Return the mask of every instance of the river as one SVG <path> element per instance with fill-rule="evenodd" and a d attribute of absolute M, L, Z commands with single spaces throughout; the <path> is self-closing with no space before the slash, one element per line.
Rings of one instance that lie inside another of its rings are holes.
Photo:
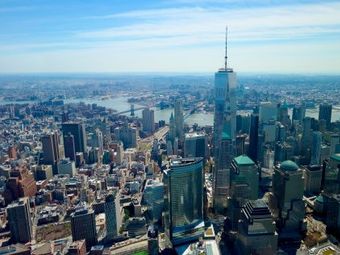
<path fill-rule="evenodd" d="M 95 104 L 108 108 L 114 109 L 118 112 L 126 111 L 130 109 L 130 104 L 131 103 L 127 102 L 128 97 L 125 96 L 110 98 L 103 100 L 100 98 L 76 99 L 64 99 L 65 104 L 70 103 L 76 103 L 83 102 L 87 104 Z M 200 126 L 213 125 L 214 113 L 194 113 L 185 119 L 185 124 L 192 125 L 196 123 Z M 154 107 L 152 108 L 155 112 L 155 121 L 164 120 L 168 122 L 173 109 L 170 108 L 161 110 L 161 109 Z M 318 119 L 318 108 L 314 109 L 306 109 L 306 116 L 312 117 Z M 340 109 L 333 109 L 332 114 L 332 121 L 340 121 Z M 32 101 L 19 101 L 15 102 L 1 101 L 0 99 L 0 104 L 14 104 L 16 103 L 21 104 L 28 103 L 32 103 Z M 142 111 L 140 110 L 135 111 L 135 115 L 142 118 Z M 142 105 L 135 104 L 135 109 Z M 247 111 L 242 111 L 242 114 L 247 114 Z M 289 113 L 291 116 L 292 112 L 290 108 Z M 124 115 L 130 115 L 129 112 Z"/>

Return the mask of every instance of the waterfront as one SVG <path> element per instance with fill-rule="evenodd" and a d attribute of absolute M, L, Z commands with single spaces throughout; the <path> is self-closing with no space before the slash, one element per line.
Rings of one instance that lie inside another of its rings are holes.
<path fill-rule="evenodd" d="M 65 104 L 72 103 L 78 103 L 82 102 L 86 104 L 96 104 L 107 108 L 116 110 L 118 112 L 128 111 L 131 105 L 128 101 L 129 96 L 120 96 L 118 97 L 111 97 L 104 100 L 98 97 L 94 98 L 85 98 L 87 99 L 79 98 L 65 99 L 64 102 Z M 196 123 L 200 126 L 213 125 L 213 121 L 214 115 L 212 112 L 201 112 L 192 114 L 185 119 L 185 124 L 192 125 Z M 161 109 L 157 107 L 151 107 L 155 112 L 155 121 L 164 120 L 168 123 L 170 116 L 173 111 L 173 108 Z M 318 108 L 311 109 L 306 109 L 306 115 L 313 118 L 318 119 Z M 0 101 L 0 105 L 7 104 L 19 104 L 34 103 L 34 101 Z M 340 121 L 340 108 L 333 109 L 332 114 L 332 121 Z M 135 110 L 135 116 L 142 118 L 142 110 Z M 241 111 L 240 114 L 250 114 L 250 111 Z M 135 108 L 142 107 L 142 105 L 135 104 Z M 127 112 L 123 115 L 129 116 L 131 112 Z M 291 117 L 292 111 L 290 108 L 289 113 Z"/>

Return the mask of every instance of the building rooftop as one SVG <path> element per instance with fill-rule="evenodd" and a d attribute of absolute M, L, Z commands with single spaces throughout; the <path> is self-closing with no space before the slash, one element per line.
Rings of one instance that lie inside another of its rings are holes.
<path fill-rule="evenodd" d="M 189 158 L 176 158 L 171 160 L 171 167 L 185 166 L 188 165 L 194 164 L 199 162 L 203 160 L 202 159 L 201 157 L 191 157 Z"/>
<path fill-rule="evenodd" d="M 254 161 L 247 156 L 245 155 L 241 155 L 235 158 L 234 159 L 238 166 L 239 165 L 253 165 L 255 164 Z"/>
<path fill-rule="evenodd" d="M 186 133 L 185 135 L 185 139 L 193 139 L 199 137 L 205 137 L 205 133 L 203 132 L 192 132 L 190 133 Z"/>
<path fill-rule="evenodd" d="M 340 162 L 340 153 L 336 153 L 338 154 L 333 154 L 331 157 L 331 159 L 336 160 L 334 161 Z"/>
<path fill-rule="evenodd" d="M 30 250 L 30 249 L 25 246 L 26 245 L 21 244 L 17 243 L 19 244 L 8 245 L 10 246 L 5 246 L 0 248 L 0 254 L 3 255 L 18 254 L 31 251 Z"/>
<path fill-rule="evenodd" d="M 287 161 L 283 161 L 280 165 L 280 169 L 286 171 L 297 171 L 299 169 L 298 165 L 294 162 L 290 160 L 285 160 Z"/>
<path fill-rule="evenodd" d="M 271 217 L 271 213 L 269 209 L 267 204 L 261 199 L 257 199 L 259 200 L 254 200 L 247 202 L 243 209 L 242 209 L 249 220 L 250 219 L 259 219 Z"/>

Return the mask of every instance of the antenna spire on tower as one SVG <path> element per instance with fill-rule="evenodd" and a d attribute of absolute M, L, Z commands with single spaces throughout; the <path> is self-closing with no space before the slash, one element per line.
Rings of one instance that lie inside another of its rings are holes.
<path fill-rule="evenodd" d="M 227 46 L 228 32 L 228 26 L 226 26 L 225 42 L 225 70 L 227 70 L 227 58 L 228 60 L 227 51 Z"/>

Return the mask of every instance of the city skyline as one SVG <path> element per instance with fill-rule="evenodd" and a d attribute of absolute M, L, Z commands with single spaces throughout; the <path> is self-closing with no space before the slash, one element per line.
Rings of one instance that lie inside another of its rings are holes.
<path fill-rule="evenodd" d="M 338 31 L 340 3 L 302 0 L 298 2 L 215 0 L 113 1 L 109 3 L 76 0 L 71 2 L 63 0 L 49 4 L 41 0 L 33 0 L 25 6 L 18 0 L 3 0 L 0 9 L 2 27 L 0 33 L 0 83 L 0 254 L 23 255 L 39 254 L 158 255 L 174 254 L 181 255 L 207 254 L 220 255 L 293 255 L 340 254 L 340 75 L 330 75 L 337 73 Z"/>
<path fill-rule="evenodd" d="M 285 2 L 200 0 L 201 1 L 177 0 L 177 1 L 109 2 L 94 3 L 77 1 L 67 2 L 61 1 L 48 3 L 39 1 L 30 1 L 29 5 L 18 1 L 7 1 L 0 4 L 1 21 L 0 66 L 1 73 L 71 72 L 212 72 L 224 64 L 220 56 L 224 53 L 223 42 L 225 36 L 221 33 L 227 24 L 229 28 L 229 64 L 240 72 L 279 73 L 337 74 L 340 61 L 336 56 L 340 53 L 340 47 L 337 42 L 340 36 L 340 3 L 333 1 L 285 1 Z"/>

